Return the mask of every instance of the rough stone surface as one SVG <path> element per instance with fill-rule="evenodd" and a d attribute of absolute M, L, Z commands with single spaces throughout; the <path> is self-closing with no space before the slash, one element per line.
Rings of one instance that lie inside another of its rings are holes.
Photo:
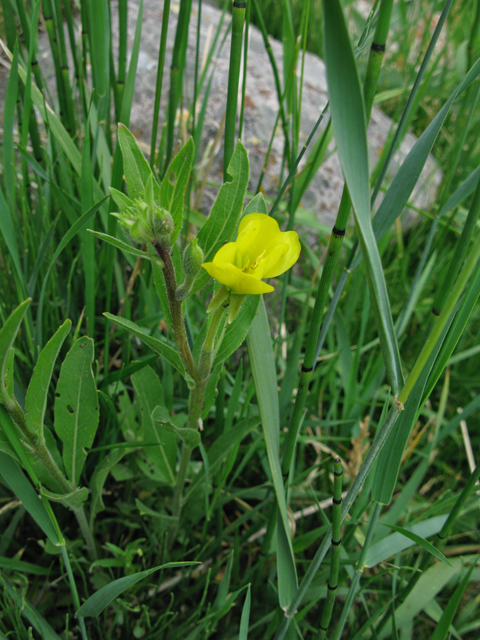
<path fill-rule="evenodd" d="M 250 32 L 247 72 L 245 119 L 242 141 L 249 152 L 251 168 L 250 189 L 256 188 L 278 111 L 278 103 L 272 70 L 260 31 L 252 26 Z M 152 0 L 145 0 L 141 46 L 130 125 L 131 129 L 149 148 L 156 79 L 156 73 L 163 4 Z M 315 214 L 319 221 L 329 226 L 333 226 L 343 187 L 343 178 L 339 162 L 332 143 L 326 160 L 313 179 L 302 200 L 302 205 Z M 230 36 L 224 38 L 230 18 L 226 15 L 213 59 L 215 71 L 204 124 L 201 154 L 214 139 L 223 122 L 226 101 Z M 327 101 L 327 88 L 324 64 L 317 56 L 306 53 L 300 135 L 300 145 L 303 145 Z M 427 208 L 433 201 L 441 176 L 433 158 L 430 157 L 410 201 L 418 208 Z M 371 168 L 375 166 L 392 125 L 391 119 L 374 107 L 368 133 Z M 281 178 L 283 146 L 283 131 L 278 125 L 274 138 L 271 154 L 263 184 L 266 193 L 273 196 L 277 193 Z M 194 3 L 189 28 L 189 39 L 187 55 L 187 80 L 184 87 L 184 107 L 190 107 L 193 94 L 193 86 L 198 7 Z M 205 3 L 202 7 L 200 53 L 200 61 L 211 46 L 222 13 L 217 9 Z M 172 4 L 162 96 L 160 125 L 162 123 L 168 96 L 169 70 L 175 32 L 177 5 Z M 415 142 L 415 136 L 408 134 L 391 164 L 389 180 Z M 222 174 L 223 147 L 220 143 L 216 151 L 209 178 L 220 183 Z M 40 61 L 44 69 L 52 71 L 47 37 L 43 33 L 40 39 Z M 139 4 L 137 0 L 131 0 L 129 4 L 129 45 L 132 45 Z M 282 43 L 270 39 L 271 45 L 282 78 Z M 201 205 L 202 210 L 208 211 L 215 197 L 215 190 L 206 190 Z M 112 20 L 118 25 L 115 1 L 112 5 Z"/>

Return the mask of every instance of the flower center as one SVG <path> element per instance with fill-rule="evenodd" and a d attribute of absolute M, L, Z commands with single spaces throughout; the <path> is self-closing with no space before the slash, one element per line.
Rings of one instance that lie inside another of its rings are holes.
<path fill-rule="evenodd" d="M 241 270 L 245 273 L 252 273 L 257 267 L 260 261 L 266 252 L 266 250 L 264 250 L 256 259 L 254 263 L 252 264 L 250 263 L 250 259 L 249 257 L 245 265 Z"/>

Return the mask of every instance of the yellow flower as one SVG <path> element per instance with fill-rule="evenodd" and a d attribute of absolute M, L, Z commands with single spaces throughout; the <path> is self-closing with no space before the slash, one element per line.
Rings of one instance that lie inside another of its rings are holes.
<path fill-rule="evenodd" d="M 211 262 L 201 264 L 210 275 L 233 292 L 240 295 L 253 294 L 261 294 L 273 291 L 273 287 L 262 281 L 263 278 L 272 278 L 282 274 L 292 267 L 298 259 L 301 248 L 298 235 L 295 231 L 281 232 L 277 222 L 270 216 L 259 213 L 245 215 L 240 222 L 237 240 L 226 244 L 219 249 Z"/>

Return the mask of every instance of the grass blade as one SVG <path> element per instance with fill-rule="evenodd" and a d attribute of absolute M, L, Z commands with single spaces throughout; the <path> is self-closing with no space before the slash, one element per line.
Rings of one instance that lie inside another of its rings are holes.
<path fill-rule="evenodd" d="M 370 215 L 370 195 L 365 111 L 362 93 L 354 56 L 341 6 L 339 0 L 325 0 L 324 7 L 325 25 L 324 34 L 326 67 L 333 124 L 339 157 L 352 203 L 363 256 L 365 261 L 369 286 L 371 291 L 377 328 L 388 377 L 395 397 L 403 383 L 403 375 L 383 271 L 379 254 L 372 227 Z"/>
<path fill-rule="evenodd" d="M 426 551 L 439 560 L 450 566 L 452 566 L 445 556 L 433 545 L 429 542 L 420 536 L 404 528 L 389 524 L 385 524 L 383 525 L 406 537 L 422 547 Z"/>
<path fill-rule="evenodd" d="M 285 608 L 289 606 L 297 588 L 296 572 L 292 544 L 290 539 L 286 500 L 284 491 L 280 461 L 279 440 L 280 419 L 275 364 L 268 323 L 263 298 L 259 305 L 259 311 L 253 322 L 247 338 L 247 344 L 262 422 L 269 464 L 275 491 L 280 516 L 277 521 L 279 542 L 278 547 L 278 578 L 279 600 L 281 608 Z"/>
<path fill-rule="evenodd" d="M 162 565 L 115 580 L 102 588 L 84 602 L 76 613 L 76 617 L 96 617 L 115 599 L 125 591 L 143 579 L 162 569 L 171 569 L 179 567 L 191 566 L 199 563 L 193 562 L 173 562 Z"/>

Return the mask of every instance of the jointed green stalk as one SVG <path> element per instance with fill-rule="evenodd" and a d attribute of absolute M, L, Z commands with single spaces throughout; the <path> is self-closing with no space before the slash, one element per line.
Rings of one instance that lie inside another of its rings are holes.
<path fill-rule="evenodd" d="M 443 279 L 438 286 L 438 293 L 436 297 L 434 307 L 432 311 L 437 317 L 442 310 L 446 300 L 452 289 L 453 285 L 463 263 L 478 220 L 480 216 L 480 182 L 479 180 L 467 218 L 463 227 L 461 235 L 456 244 L 455 251 Z"/>
<path fill-rule="evenodd" d="M 441 530 L 437 535 L 437 540 L 436 547 L 440 552 L 445 545 L 450 531 L 467 500 L 474 490 L 480 477 L 480 465 L 477 465 L 458 497 L 445 522 Z M 428 554 L 424 554 L 420 563 L 419 570 L 413 572 L 411 577 L 407 584 L 398 595 L 399 602 L 403 603 L 418 582 L 422 574 L 428 567 L 431 563 L 432 557 Z M 378 634 L 388 621 L 390 616 L 385 615 L 376 629 Z"/>
<path fill-rule="evenodd" d="M 161 99 L 163 76 L 165 61 L 168 27 L 170 8 L 170 0 L 165 0 L 163 8 L 162 25 L 160 40 L 160 45 L 158 57 L 157 74 L 156 81 L 155 98 L 153 114 L 153 118 L 150 153 L 150 166 L 153 168 L 155 161 L 155 155 L 158 127 L 160 103 Z"/>
<path fill-rule="evenodd" d="M 355 598 L 358 592 L 358 586 L 365 564 L 366 557 L 369 550 L 382 508 L 382 504 L 376 503 L 374 509 L 369 525 L 367 533 L 360 557 L 358 561 L 355 573 L 353 578 L 339 619 L 332 636 L 330 640 L 339 640 L 342 635 L 345 623 L 350 612 Z"/>
<path fill-rule="evenodd" d="M 334 462 L 334 491 L 332 513 L 332 537 L 331 558 L 330 575 L 328 585 L 327 597 L 324 606 L 320 627 L 319 640 L 323 640 L 326 636 L 332 615 L 336 591 L 338 587 L 338 577 L 340 561 L 341 525 L 342 483 L 343 470 L 341 460 L 337 457 Z"/>
<path fill-rule="evenodd" d="M 224 168 L 223 172 L 224 182 L 228 179 L 227 167 L 233 154 L 235 143 L 235 134 L 238 94 L 240 70 L 243 35 L 243 28 L 245 19 L 246 5 L 246 1 L 242 2 L 238 2 L 234 0 L 232 14 L 232 30 L 228 84 L 225 127 L 224 146 Z"/>
<path fill-rule="evenodd" d="M 170 78 L 170 86 L 167 123 L 167 143 L 165 165 L 161 164 L 161 158 L 158 159 L 161 175 L 168 166 L 173 153 L 174 141 L 175 121 L 183 74 L 185 58 L 186 44 L 188 37 L 188 28 L 191 11 L 191 0 L 181 0 L 174 44 L 172 56 Z"/>
<path fill-rule="evenodd" d="M 345 185 L 336 221 L 331 234 L 324 266 L 318 287 L 312 319 L 311 320 L 304 360 L 301 370 L 299 387 L 285 445 L 282 466 L 283 475 L 288 474 L 291 465 L 308 391 L 309 384 L 315 364 L 318 339 L 325 305 L 342 246 L 351 206 L 350 196 Z M 384 54 L 393 0 L 384 0 L 381 5 L 377 27 L 370 53 L 365 84 L 365 92 L 367 120 L 370 117 L 376 85 Z"/>
<path fill-rule="evenodd" d="M 258 4 L 257 0 L 253 0 L 253 2 L 259 26 L 264 40 L 265 48 L 271 64 L 279 103 L 280 114 L 281 118 L 285 141 L 285 155 L 287 160 L 287 164 L 290 165 L 290 160 L 291 154 L 287 120 L 283 104 L 283 98 L 278 70 L 271 46 L 269 40 L 262 14 Z"/>
<path fill-rule="evenodd" d="M 478 236 L 464 265 L 463 269 L 443 308 L 440 314 L 436 319 L 434 324 L 421 352 L 417 358 L 410 374 L 403 388 L 398 397 L 398 401 L 402 404 L 405 403 L 415 383 L 422 371 L 435 345 L 451 315 L 462 293 L 480 258 L 480 236 Z M 480 205 L 480 199 L 477 204 Z"/>
<path fill-rule="evenodd" d="M 370 472 L 394 425 L 400 413 L 399 405 L 394 405 L 391 409 L 373 442 L 360 469 L 343 501 L 341 513 L 341 522 L 345 519 L 367 476 Z M 332 539 L 332 527 L 325 536 L 306 572 L 291 603 L 286 611 L 283 619 L 273 640 L 283 640 L 290 624 L 300 605 L 311 582 L 317 573 L 329 549 Z"/>

